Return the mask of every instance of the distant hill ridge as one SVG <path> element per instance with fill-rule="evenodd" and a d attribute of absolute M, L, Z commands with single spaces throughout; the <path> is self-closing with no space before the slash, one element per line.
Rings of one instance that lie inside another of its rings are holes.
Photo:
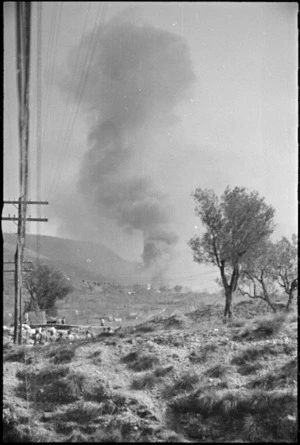
<path fill-rule="evenodd" d="M 54 265 L 62 270 L 72 278 L 92 280 L 109 280 L 118 282 L 122 284 L 129 284 L 137 282 L 144 282 L 146 278 L 140 271 L 137 263 L 132 263 L 122 258 L 102 244 L 68 239 L 50 236 L 39 235 L 39 257 L 43 263 Z M 16 246 L 17 238 L 16 234 L 3 233 L 4 246 L 4 259 L 12 262 Z M 27 234 L 25 246 L 25 260 L 29 261 L 35 259 L 37 255 L 37 235 Z"/>

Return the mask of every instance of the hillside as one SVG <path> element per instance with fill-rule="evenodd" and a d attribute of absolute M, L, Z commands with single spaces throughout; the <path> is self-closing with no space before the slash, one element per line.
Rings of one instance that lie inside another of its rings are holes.
<path fill-rule="evenodd" d="M 103 280 L 120 281 L 125 284 L 135 283 L 145 279 L 139 270 L 137 264 L 127 261 L 119 256 L 103 245 L 96 243 L 78 241 L 43 235 L 39 237 L 39 256 L 42 262 L 48 264 L 52 264 L 61 269 L 72 278 L 96 281 Z M 8 261 L 12 261 L 16 246 L 17 239 L 15 234 L 3 233 L 4 245 L 4 259 Z M 36 259 L 37 243 L 37 239 L 35 235 L 26 234 L 25 260 L 30 261 Z"/>
<path fill-rule="evenodd" d="M 235 304 L 235 320 L 225 326 L 221 321 L 222 305 L 202 305 L 192 311 L 156 316 L 120 330 L 111 336 L 96 335 L 94 339 L 32 346 L 13 347 L 10 337 L 4 338 L 3 442 L 10 442 L 178 442 L 196 443 L 203 442 L 274 442 L 297 443 L 297 313 L 271 315 L 264 304 L 249 302 Z"/>

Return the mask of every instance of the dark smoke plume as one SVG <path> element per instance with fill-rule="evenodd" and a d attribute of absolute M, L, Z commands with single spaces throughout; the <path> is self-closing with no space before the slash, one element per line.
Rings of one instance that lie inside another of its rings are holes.
<path fill-rule="evenodd" d="M 180 36 L 148 26 L 140 26 L 132 23 L 126 18 L 119 17 L 106 24 L 99 30 L 96 45 L 92 46 L 92 34 L 86 35 L 82 46 L 71 53 L 68 63 L 68 72 L 63 85 L 64 89 L 72 87 L 74 101 L 78 99 L 78 93 L 82 85 L 82 78 L 86 82 L 81 102 L 82 109 L 86 112 L 90 128 L 88 138 L 89 149 L 84 156 L 78 183 L 78 191 L 83 197 L 90 210 L 90 214 L 96 220 L 98 215 L 105 215 L 113 219 L 126 231 L 139 230 L 143 232 L 144 242 L 144 250 L 142 256 L 145 267 L 155 270 L 158 266 L 165 270 L 172 246 L 177 242 L 177 236 L 170 230 L 171 216 L 167 196 L 160 192 L 147 172 L 142 171 L 143 162 L 155 147 L 150 146 L 154 135 L 157 139 L 160 133 L 176 123 L 177 119 L 174 112 L 175 107 L 185 96 L 194 79 L 187 47 Z M 86 57 L 93 50 L 91 61 Z"/>

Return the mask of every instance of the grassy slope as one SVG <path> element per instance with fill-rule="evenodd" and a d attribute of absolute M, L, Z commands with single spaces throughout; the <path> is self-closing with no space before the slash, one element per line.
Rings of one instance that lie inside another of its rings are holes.
<path fill-rule="evenodd" d="M 151 441 L 179 442 L 234 441 L 296 441 L 296 393 L 297 316 L 292 314 L 287 317 L 269 315 L 262 317 L 268 310 L 264 305 L 240 304 L 235 307 L 236 320 L 231 326 L 220 323 L 221 306 L 206 305 L 190 312 L 155 317 L 131 327 L 124 328 L 112 337 L 99 337 L 92 341 L 80 341 L 70 344 L 16 349 L 6 345 L 4 355 L 4 418 L 6 441 L 21 440 L 56 442 Z"/>

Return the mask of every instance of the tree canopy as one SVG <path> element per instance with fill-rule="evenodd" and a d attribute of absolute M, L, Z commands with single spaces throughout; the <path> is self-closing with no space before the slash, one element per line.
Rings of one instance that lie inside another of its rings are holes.
<path fill-rule="evenodd" d="M 63 273 L 56 268 L 41 264 L 33 269 L 28 275 L 25 280 L 25 284 L 30 296 L 30 300 L 28 310 L 45 310 L 48 315 L 56 315 L 56 302 L 63 299 L 72 291 L 73 287 Z"/>
<path fill-rule="evenodd" d="M 288 296 L 288 301 L 285 308 L 288 309 L 293 297 L 295 289 L 297 288 L 297 238 L 294 234 L 290 242 L 285 236 L 279 241 L 275 243 L 269 241 L 260 245 L 256 252 L 256 256 L 255 261 L 248 261 L 243 267 L 241 285 L 239 289 L 242 294 L 252 298 L 260 298 L 264 300 L 276 311 L 274 304 L 271 297 L 278 294 L 282 289 Z"/>
<path fill-rule="evenodd" d="M 193 195 L 195 202 L 195 213 L 200 219 L 204 228 L 204 232 L 191 238 L 189 244 L 193 252 L 193 258 L 195 262 L 206 264 L 213 264 L 219 268 L 222 282 L 226 295 L 225 316 L 231 317 L 231 304 L 232 294 L 236 290 L 243 262 L 252 257 L 262 241 L 267 240 L 274 230 L 274 224 L 273 220 L 275 211 L 272 207 L 266 204 L 264 199 L 255 191 L 248 191 L 243 187 L 236 187 L 232 189 L 227 187 L 220 199 L 213 190 L 197 188 Z"/>

